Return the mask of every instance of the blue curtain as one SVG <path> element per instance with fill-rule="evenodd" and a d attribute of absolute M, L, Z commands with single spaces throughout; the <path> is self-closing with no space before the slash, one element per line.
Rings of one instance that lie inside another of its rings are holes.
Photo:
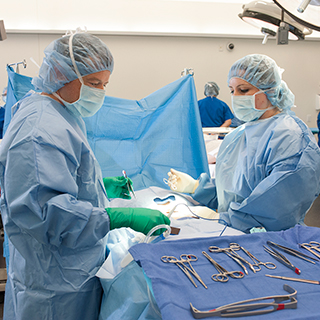
<path fill-rule="evenodd" d="M 125 170 L 134 183 L 134 189 L 139 190 L 151 186 L 167 188 L 162 178 L 168 178 L 167 173 L 171 168 L 185 172 L 197 179 L 202 172 L 209 172 L 196 94 L 193 76 L 187 75 L 140 100 L 130 100 L 111 97 L 106 97 L 104 104 L 97 114 L 89 118 L 85 118 L 89 143 L 102 169 L 103 176 L 119 176 Z"/>
<path fill-rule="evenodd" d="M 7 66 L 8 81 L 7 90 L 7 96 L 5 114 L 4 121 L 3 134 L 5 133 L 8 126 L 11 120 L 11 107 L 18 101 L 27 93 L 31 90 L 36 91 L 31 82 L 32 78 L 16 73 L 11 66 Z"/>
<path fill-rule="evenodd" d="M 152 186 L 167 187 L 163 182 L 163 178 L 167 178 L 167 172 L 172 168 L 185 172 L 197 179 L 202 172 L 209 172 L 194 82 L 192 75 L 186 75 L 160 89 L 140 100 L 133 100 L 123 99 L 106 96 L 103 107 L 93 117 L 85 118 L 89 143 L 102 169 L 103 177 L 122 175 L 122 170 L 126 170 L 127 174 L 133 180 L 135 191 Z M 7 65 L 8 81 L 6 107 L 3 134 L 11 121 L 11 107 L 26 94 L 31 90 L 36 90 L 31 83 L 32 78 L 14 72 L 13 68 Z"/>

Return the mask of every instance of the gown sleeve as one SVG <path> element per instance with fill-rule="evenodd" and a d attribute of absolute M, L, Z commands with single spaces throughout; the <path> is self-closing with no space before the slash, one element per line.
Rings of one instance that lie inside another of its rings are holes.
<path fill-rule="evenodd" d="M 79 183 L 90 185 L 91 181 L 85 181 L 83 174 L 79 175 L 79 170 L 82 157 L 81 151 L 73 147 L 74 137 L 66 138 L 63 142 L 66 146 L 64 151 L 46 141 L 36 140 L 31 137 L 20 142 L 16 141 L 8 150 L 4 178 L 4 197 L 7 204 L 8 216 L 6 227 L 6 231 L 16 232 L 17 230 L 28 234 L 42 244 L 57 246 L 63 245 L 70 248 L 76 248 L 90 246 L 94 244 L 105 236 L 109 230 L 109 218 L 104 208 L 94 207 L 90 201 L 78 201 Z M 88 171 L 88 163 L 82 171 Z"/>

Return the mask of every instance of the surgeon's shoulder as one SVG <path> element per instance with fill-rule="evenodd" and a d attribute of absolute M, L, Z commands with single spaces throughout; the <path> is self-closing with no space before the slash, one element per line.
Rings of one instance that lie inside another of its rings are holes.
<path fill-rule="evenodd" d="M 281 117 L 279 117 L 281 126 L 291 131 L 296 131 L 296 132 L 301 134 L 305 134 L 309 135 L 310 131 L 311 132 L 307 125 L 303 122 L 300 118 L 293 114 L 285 114 Z"/>

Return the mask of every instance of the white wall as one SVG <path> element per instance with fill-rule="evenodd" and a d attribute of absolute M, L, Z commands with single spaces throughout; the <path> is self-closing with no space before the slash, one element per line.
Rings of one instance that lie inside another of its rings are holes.
<path fill-rule="evenodd" d="M 185 68 L 193 67 L 198 98 L 203 98 L 203 87 L 206 81 L 216 81 L 221 89 L 219 97 L 230 104 L 230 95 L 226 84 L 228 71 L 233 62 L 246 54 L 255 53 L 267 54 L 276 60 L 280 67 L 285 69 L 283 77 L 296 96 L 296 113 L 311 127 L 316 127 L 316 95 L 320 93 L 320 32 L 315 32 L 304 41 L 290 41 L 288 45 L 279 46 L 274 39 L 269 39 L 266 45 L 261 44 L 263 37 L 258 30 L 242 21 L 238 16 L 242 9 L 242 4 L 249 0 L 205 0 L 201 1 L 155 0 L 96 0 L 91 6 L 87 0 L 12 0 L 8 1 L 0 0 L 1 7 L 0 18 L 4 20 L 8 38 L 0 43 L 0 93 L 7 82 L 6 65 L 27 59 L 27 69 L 20 69 L 21 73 L 33 77 L 38 69 L 30 60 L 31 56 L 40 65 L 44 48 L 52 41 L 63 34 L 66 30 L 86 26 L 90 32 L 99 36 L 109 47 L 115 58 L 115 68 L 108 86 L 108 95 L 131 99 L 140 99 L 180 77 L 181 71 Z M 231 53 L 225 49 L 228 42 L 235 43 L 235 48 Z"/>
<path fill-rule="evenodd" d="M 295 94 L 297 107 L 295 111 L 298 116 L 307 123 L 309 127 L 316 127 L 316 94 L 320 94 L 320 41 L 311 40 L 299 41 L 290 41 L 289 45 L 276 45 L 275 40 L 269 40 L 266 45 L 261 45 L 261 39 L 252 39 L 213 37 L 207 37 L 135 36 L 99 36 L 108 46 L 115 57 L 115 68 L 110 80 L 107 90 L 108 95 L 130 99 L 140 99 L 179 78 L 182 70 L 190 67 L 194 69 L 194 77 L 199 100 L 203 95 L 203 87 L 206 81 L 214 81 L 218 83 L 221 89 L 219 97 L 230 104 L 230 95 L 227 86 L 227 77 L 228 71 L 233 62 L 247 54 L 256 53 L 267 54 L 277 61 L 278 65 L 285 69 L 283 76 L 289 87 Z M 0 89 L 6 85 L 7 77 L 5 68 L 7 63 L 13 63 L 27 59 L 27 69 L 20 68 L 20 73 L 33 77 L 37 71 L 37 67 L 30 61 L 31 56 L 39 64 L 41 64 L 44 47 L 61 35 L 55 34 L 23 34 L 9 33 L 6 41 L 0 42 Z M 226 44 L 233 41 L 235 48 L 232 52 L 226 51 Z M 306 122 L 309 114 L 310 122 Z"/>

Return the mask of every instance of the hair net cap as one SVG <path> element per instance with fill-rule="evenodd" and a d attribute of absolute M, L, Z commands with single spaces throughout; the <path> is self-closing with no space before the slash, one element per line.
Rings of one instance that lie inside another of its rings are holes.
<path fill-rule="evenodd" d="M 235 62 L 231 68 L 228 75 L 228 85 L 231 78 L 241 78 L 259 89 L 264 91 L 270 103 L 282 110 L 290 110 L 294 105 L 294 95 L 283 80 L 281 78 L 283 70 L 277 65 L 275 61 L 266 55 L 256 54 L 252 54 L 244 57 Z"/>
<path fill-rule="evenodd" d="M 207 82 L 205 85 L 204 91 L 204 95 L 207 96 L 217 96 L 219 93 L 220 88 L 219 87 L 215 82 Z"/>
<path fill-rule="evenodd" d="M 114 65 L 114 59 L 108 47 L 98 38 L 88 33 L 75 33 L 75 34 L 62 37 L 52 42 L 44 51 L 45 56 L 39 71 L 38 77 L 33 78 L 32 83 L 35 87 L 35 88 L 47 93 L 51 93 L 55 92 L 68 83 L 78 78 L 70 56 L 69 45 L 69 39 L 72 35 L 72 48 L 76 65 L 81 75 L 84 76 L 94 73 L 106 70 L 110 71 L 112 73 Z"/>

